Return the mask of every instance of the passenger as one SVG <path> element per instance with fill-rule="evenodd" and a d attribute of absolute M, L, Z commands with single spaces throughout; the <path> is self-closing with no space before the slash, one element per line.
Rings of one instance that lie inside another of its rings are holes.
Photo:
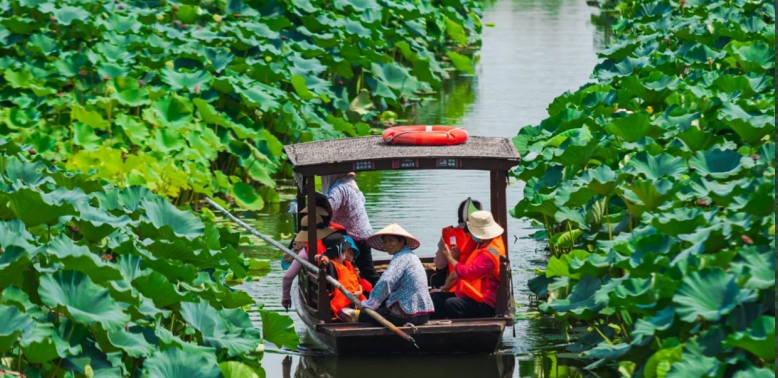
<path fill-rule="evenodd" d="M 431 279 L 432 293 L 439 292 L 447 292 L 451 290 L 456 283 L 456 274 L 448 263 L 443 252 L 446 246 L 450 249 L 454 258 L 458 261 L 465 261 L 475 246 L 475 242 L 473 242 L 467 229 L 466 222 L 471 214 L 476 211 L 482 210 L 482 206 L 479 201 L 468 198 L 459 205 L 457 213 L 459 223 L 455 226 L 450 226 L 441 230 L 442 237 L 438 244 L 438 250 L 435 256 L 434 262 L 436 267 L 436 272 Z M 439 308 L 442 312 L 442 303 L 438 307 L 436 302 L 436 313 Z M 454 241 L 453 246 L 451 242 L 453 237 Z"/>
<path fill-rule="evenodd" d="M 366 241 L 371 235 L 373 231 L 365 207 L 365 198 L 354 179 L 355 173 L 351 173 L 322 176 L 322 192 L 328 197 L 332 210 L 332 221 L 344 226 L 348 233 L 355 241 L 360 253 L 355 262 L 361 276 L 374 285 L 379 277 L 375 270 L 372 258 L 372 252 Z"/>
<path fill-rule="evenodd" d="M 353 239 L 349 236 L 344 236 L 345 239 L 348 245 L 344 245 L 345 253 L 345 259 L 351 263 L 347 265 L 357 276 L 358 278 L 358 273 L 354 265 L 353 265 L 356 258 L 359 256 L 360 252 Z M 373 287 L 371 283 L 363 278 L 359 277 L 360 286 L 363 288 L 363 293 L 366 297 L 372 291 Z"/>
<path fill-rule="evenodd" d="M 285 273 L 283 277 L 282 301 L 281 306 L 287 309 L 291 306 L 291 290 L 292 284 L 299 271 L 302 266 L 299 262 L 295 260 L 291 264 Z M 308 222 L 308 216 L 304 216 L 301 221 L 301 229 L 296 236 L 294 240 L 300 249 L 297 256 L 307 260 L 308 256 Z M 325 226 L 321 217 L 316 215 L 316 222 L 317 254 L 324 252 L 325 248 L 321 240 L 330 235 L 336 232 L 332 227 Z"/>
<path fill-rule="evenodd" d="M 419 241 L 397 224 L 393 223 L 370 237 L 367 242 L 370 247 L 386 252 L 393 256 L 386 270 L 375 285 L 368 300 L 361 302 L 362 307 L 373 309 L 391 323 L 397 326 L 402 326 L 406 324 L 419 325 L 426 323 L 434 311 L 433 304 L 428 291 L 426 272 L 420 260 L 412 251 L 420 246 Z M 379 324 L 364 311 L 359 314 L 359 322 Z"/>
<path fill-rule="evenodd" d="M 492 214 L 486 211 L 477 211 L 470 216 L 467 225 L 473 239 L 477 244 L 475 249 L 463 263 L 457 262 L 448 248 L 444 248 L 444 254 L 449 264 L 453 266 L 458 278 L 456 293 L 436 293 L 435 296 L 447 296 L 444 303 L 445 314 L 447 318 L 452 319 L 486 317 L 491 317 L 495 315 L 497 292 L 500 282 L 500 256 L 505 256 L 506 251 L 502 236 L 504 229 L 494 221 Z"/>
<path fill-rule="evenodd" d="M 324 245 L 326 249 L 322 256 L 322 263 L 326 264 L 328 269 L 328 273 L 347 289 L 350 293 L 361 301 L 367 299 L 363 294 L 363 289 L 360 284 L 358 275 L 351 264 L 346 258 L 345 251 L 352 248 L 349 243 L 343 235 L 339 233 L 334 233 L 323 240 Z M 338 288 L 332 288 L 330 295 L 330 305 L 333 316 L 345 322 L 355 322 L 357 314 L 350 299 Z"/>

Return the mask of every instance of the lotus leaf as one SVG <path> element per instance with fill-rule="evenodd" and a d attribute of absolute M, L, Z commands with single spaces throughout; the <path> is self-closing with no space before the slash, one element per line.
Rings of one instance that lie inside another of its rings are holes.
<path fill-rule="evenodd" d="M 475 73 L 473 66 L 472 60 L 466 56 L 460 54 L 453 51 L 452 51 L 445 53 L 451 61 L 458 70 L 468 74 L 474 75 Z"/>
<path fill-rule="evenodd" d="M 76 322 L 87 325 L 98 323 L 108 330 L 121 328 L 130 320 L 128 315 L 122 311 L 121 307 L 111 298 L 107 290 L 95 284 L 88 276 L 76 271 L 59 271 L 53 274 L 41 276 L 38 294 L 43 302 L 50 307 L 63 306 Z"/>
<path fill-rule="evenodd" d="M 149 343 L 141 333 L 131 333 L 124 330 L 116 330 L 118 331 L 109 332 L 107 336 L 112 345 L 122 350 L 132 357 L 146 357 L 151 355 L 155 350 L 155 346 Z"/>
<path fill-rule="evenodd" d="M 642 152 L 635 155 L 629 162 L 628 167 L 636 174 L 640 174 L 650 180 L 659 180 L 666 177 L 675 178 L 679 175 L 687 172 L 686 164 L 682 158 L 676 158 L 664 153 L 654 156 L 646 152 Z"/>
<path fill-rule="evenodd" d="M 594 314 L 602 308 L 595 303 L 595 294 L 603 284 L 600 279 L 592 276 L 585 275 L 581 279 L 574 287 L 569 296 L 565 299 L 556 300 L 546 306 L 564 317 L 568 312 L 584 319 L 591 319 Z M 545 303 L 542 307 L 546 307 Z"/>
<path fill-rule="evenodd" d="M 668 329 L 673 325 L 676 311 L 673 307 L 667 307 L 655 313 L 655 316 L 637 320 L 634 330 L 632 333 L 633 337 L 641 336 L 646 337 L 654 336 L 657 331 L 664 331 Z"/>
<path fill-rule="evenodd" d="M 737 347 L 749 351 L 763 360 L 769 360 L 769 358 L 775 356 L 775 345 L 773 342 L 775 338 L 775 317 L 762 316 L 757 319 L 748 330 L 730 335 L 726 338 L 725 346 L 730 347 Z"/>
<path fill-rule="evenodd" d="M 150 223 L 157 228 L 169 227 L 177 236 L 186 238 L 191 240 L 203 234 L 204 227 L 201 221 L 191 213 L 179 210 L 173 205 L 159 197 L 155 197 L 148 199 L 144 198 L 140 200 L 140 205 L 147 211 L 143 214 L 142 219 Z"/>
<path fill-rule="evenodd" d="M 739 291 L 734 277 L 719 269 L 705 269 L 686 276 L 683 280 L 681 285 L 673 298 L 673 302 L 677 304 L 677 313 L 683 321 L 691 323 L 697 321 L 698 317 L 710 321 L 719 321 L 721 317 L 730 313 L 735 306 Z"/>
<path fill-rule="evenodd" d="M 219 364 L 219 368 L 224 378 L 260 378 L 260 375 L 257 374 L 254 369 L 245 364 L 239 362 L 233 361 L 230 361 Z"/>
<path fill-rule="evenodd" d="M 0 351 L 8 351 L 20 335 L 32 329 L 33 321 L 28 315 L 20 311 L 15 307 L 0 305 Z"/>
<path fill-rule="evenodd" d="M 245 331 L 228 322 L 212 307 L 204 300 L 197 303 L 185 302 L 181 304 L 181 317 L 199 331 L 202 335 L 204 345 L 216 348 L 217 350 L 226 349 L 230 356 L 235 356 L 249 353 L 254 350 L 261 340 L 245 333 Z"/>
<path fill-rule="evenodd" d="M 673 365 L 672 366 L 670 371 L 666 376 L 666 378 L 701 378 L 711 376 L 719 366 L 719 361 L 714 358 L 702 356 L 696 356 L 693 358 L 685 353 L 681 357 L 681 361 Z"/>
<path fill-rule="evenodd" d="M 47 248 L 47 253 L 56 257 L 58 261 L 64 264 L 65 269 L 70 269 L 79 271 L 85 274 L 96 283 L 101 283 L 106 281 L 122 279 L 122 272 L 113 265 L 102 260 L 95 254 L 89 251 L 88 247 L 75 244 L 71 238 L 60 235 L 49 242 Z"/>
<path fill-rule="evenodd" d="M 641 112 L 639 113 L 635 113 L 622 118 L 617 118 L 613 120 L 605 126 L 605 129 L 609 134 L 614 135 L 628 142 L 636 142 L 641 138 L 647 135 L 651 127 L 648 115 Z"/>
<path fill-rule="evenodd" d="M 574 279 L 582 279 L 582 274 L 578 273 L 573 275 L 570 271 L 571 262 L 575 260 L 584 261 L 591 255 L 590 253 L 582 250 L 573 250 L 572 252 L 563 255 L 559 258 L 552 256 L 549 260 L 546 270 L 546 277 L 551 278 L 557 276 L 562 276 Z"/>
<path fill-rule="evenodd" d="M 159 351 L 155 353 L 145 361 L 143 371 L 151 378 L 187 378 L 191 377 L 214 378 L 220 378 L 222 375 L 218 367 L 208 361 L 208 359 L 201 353 L 195 353 L 176 348 L 168 348 L 163 351 Z"/>
<path fill-rule="evenodd" d="M 279 347 L 286 347 L 290 349 L 295 349 L 299 343 L 299 339 L 296 334 L 294 323 L 291 318 L 282 315 L 277 313 L 265 310 L 260 310 L 260 313 L 262 321 L 262 334 L 263 338 Z"/>

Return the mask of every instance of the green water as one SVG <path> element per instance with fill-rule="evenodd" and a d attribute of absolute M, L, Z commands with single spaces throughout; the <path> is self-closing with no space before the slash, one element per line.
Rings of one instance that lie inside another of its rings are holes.
<path fill-rule="evenodd" d="M 608 35 L 593 24 L 592 19 L 600 11 L 586 6 L 584 0 L 499 0 L 487 3 L 483 18 L 483 24 L 494 23 L 495 27 L 484 27 L 481 55 L 475 76 L 448 81 L 439 97 L 427 102 L 410 115 L 412 123 L 458 125 L 466 128 L 471 135 L 513 137 L 522 126 L 538 123 L 546 117 L 546 108 L 556 96 L 585 84 L 597 61 L 596 53 Z M 340 358 L 322 355 L 304 345 L 296 353 L 274 350 L 270 344 L 262 362 L 268 377 L 447 377 L 569 377 L 586 376 L 586 362 L 566 359 L 564 353 L 555 352 L 560 340 L 551 320 L 519 320 L 513 329 L 507 329 L 498 356 L 399 358 Z M 488 173 L 465 171 L 387 171 L 360 174 L 357 180 L 367 199 L 369 215 L 374 228 L 378 229 L 391 222 L 398 222 L 422 241 L 418 254 L 422 256 L 433 256 L 440 229 L 455 222 L 456 205 L 469 196 L 489 204 Z M 525 282 L 534 276 L 532 269 L 543 266 L 547 257 L 539 244 L 523 238 L 534 232 L 527 223 L 509 218 L 509 242 L 518 312 L 528 312 L 530 299 Z M 244 253 L 273 259 L 272 272 L 258 282 L 244 284 L 240 287 L 268 309 L 282 311 L 280 300 L 282 271 L 278 260 L 280 253 L 259 245 Z M 288 242 L 293 230 L 293 218 L 287 213 L 289 206 L 287 202 L 269 206 L 260 213 L 242 214 L 261 232 Z M 507 193 L 509 208 L 521 199 L 524 185 L 513 182 Z M 306 330 L 294 311 L 290 311 L 299 333 L 304 334 Z M 377 258 L 383 257 L 381 252 L 374 252 Z"/>

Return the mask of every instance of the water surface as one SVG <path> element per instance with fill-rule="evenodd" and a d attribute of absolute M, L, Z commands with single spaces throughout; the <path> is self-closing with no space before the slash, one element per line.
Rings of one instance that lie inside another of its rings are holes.
<path fill-rule="evenodd" d="M 419 107 L 414 123 L 459 125 L 466 128 L 471 135 L 512 137 L 524 126 L 538 123 L 547 117 L 546 108 L 558 95 L 587 83 L 597 59 L 595 54 L 605 37 L 592 24 L 592 16 L 597 10 L 586 6 L 584 0 L 500 0 L 486 5 L 483 18 L 484 25 L 494 23 L 495 27 L 484 27 L 483 44 L 475 76 L 448 81 L 438 97 Z M 271 344 L 262 362 L 268 377 L 445 377 L 558 377 L 579 376 L 584 363 L 565 359 L 563 354 L 546 354 L 560 341 L 549 320 L 520 320 L 505 333 L 500 355 L 409 358 L 341 358 L 325 356 L 304 346 L 296 353 L 274 350 Z M 456 206 L 467 197 L 481 200 L 488 210 L 489 204 L 488 173 L 471 171 L 386 171 L 359 174 L 358 181 L 367 198 L 370 220 L 376 230 L 396 221 L 421 240 L 420 256 L 433 256 L 441 228 L 456 222 Z M 547 257 L 538 243 L 523 238 L 534 232 L 528 223 L 510 218 L 508 224 L 509 250 L 514 280 L 514 292 L 519 312 L 528 310 L 529 298 L 526 281 L 534 276 L 534 268 L 543 266 Z M 258 281 L 240 286 L 268 309 L 280 311 L 281 271 L 278 261 L 280 254 L 260 245 L 244 252 L 272 259 L 272 272 Z M 262 233 L 288 241 L 293 231 L 293 218 L 287 214 L 288 202 L 270 206 L 258 214 L 244 214 Z M 506 191 L 509 209 L 522 198 L 523 184 L 513 182 Z M 290 311 L 299 333 L 304 334 L 306 329 L 294 311 Z M 377 258 L 385 256 L 382 252 L 374 252 Z"/>

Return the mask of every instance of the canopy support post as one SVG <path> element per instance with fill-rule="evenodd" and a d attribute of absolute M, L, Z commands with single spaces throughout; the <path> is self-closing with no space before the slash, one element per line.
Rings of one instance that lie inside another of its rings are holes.
<path fill-rule="evenodd" d="M 505 257 L 500 259 L 500 284 L 497 294 L 497 301 L 495 310 L 496 316 L 510 316 L 511 312 L 509 307 L 512 296 L 511 273 L 508 243 L 507 210 L 507 200 L 506 196 L 507 180 L 507 172 L 500 170 L 492 170 L 490 173 L 491 211 L 495 220 L 505 231 L 502 236 L 505 247 Z"/>
<path fill-rule="evenodd" d="M 308 246 L 307 250 L 308 256 L 308 261 L 315 266 L 315 257 L 318 251 L 317 244 L 317 234 L 316 230 L 317 228 L 315 202 L 315 176 L 306 176 L 306 184 L 308 211 Z"/>

